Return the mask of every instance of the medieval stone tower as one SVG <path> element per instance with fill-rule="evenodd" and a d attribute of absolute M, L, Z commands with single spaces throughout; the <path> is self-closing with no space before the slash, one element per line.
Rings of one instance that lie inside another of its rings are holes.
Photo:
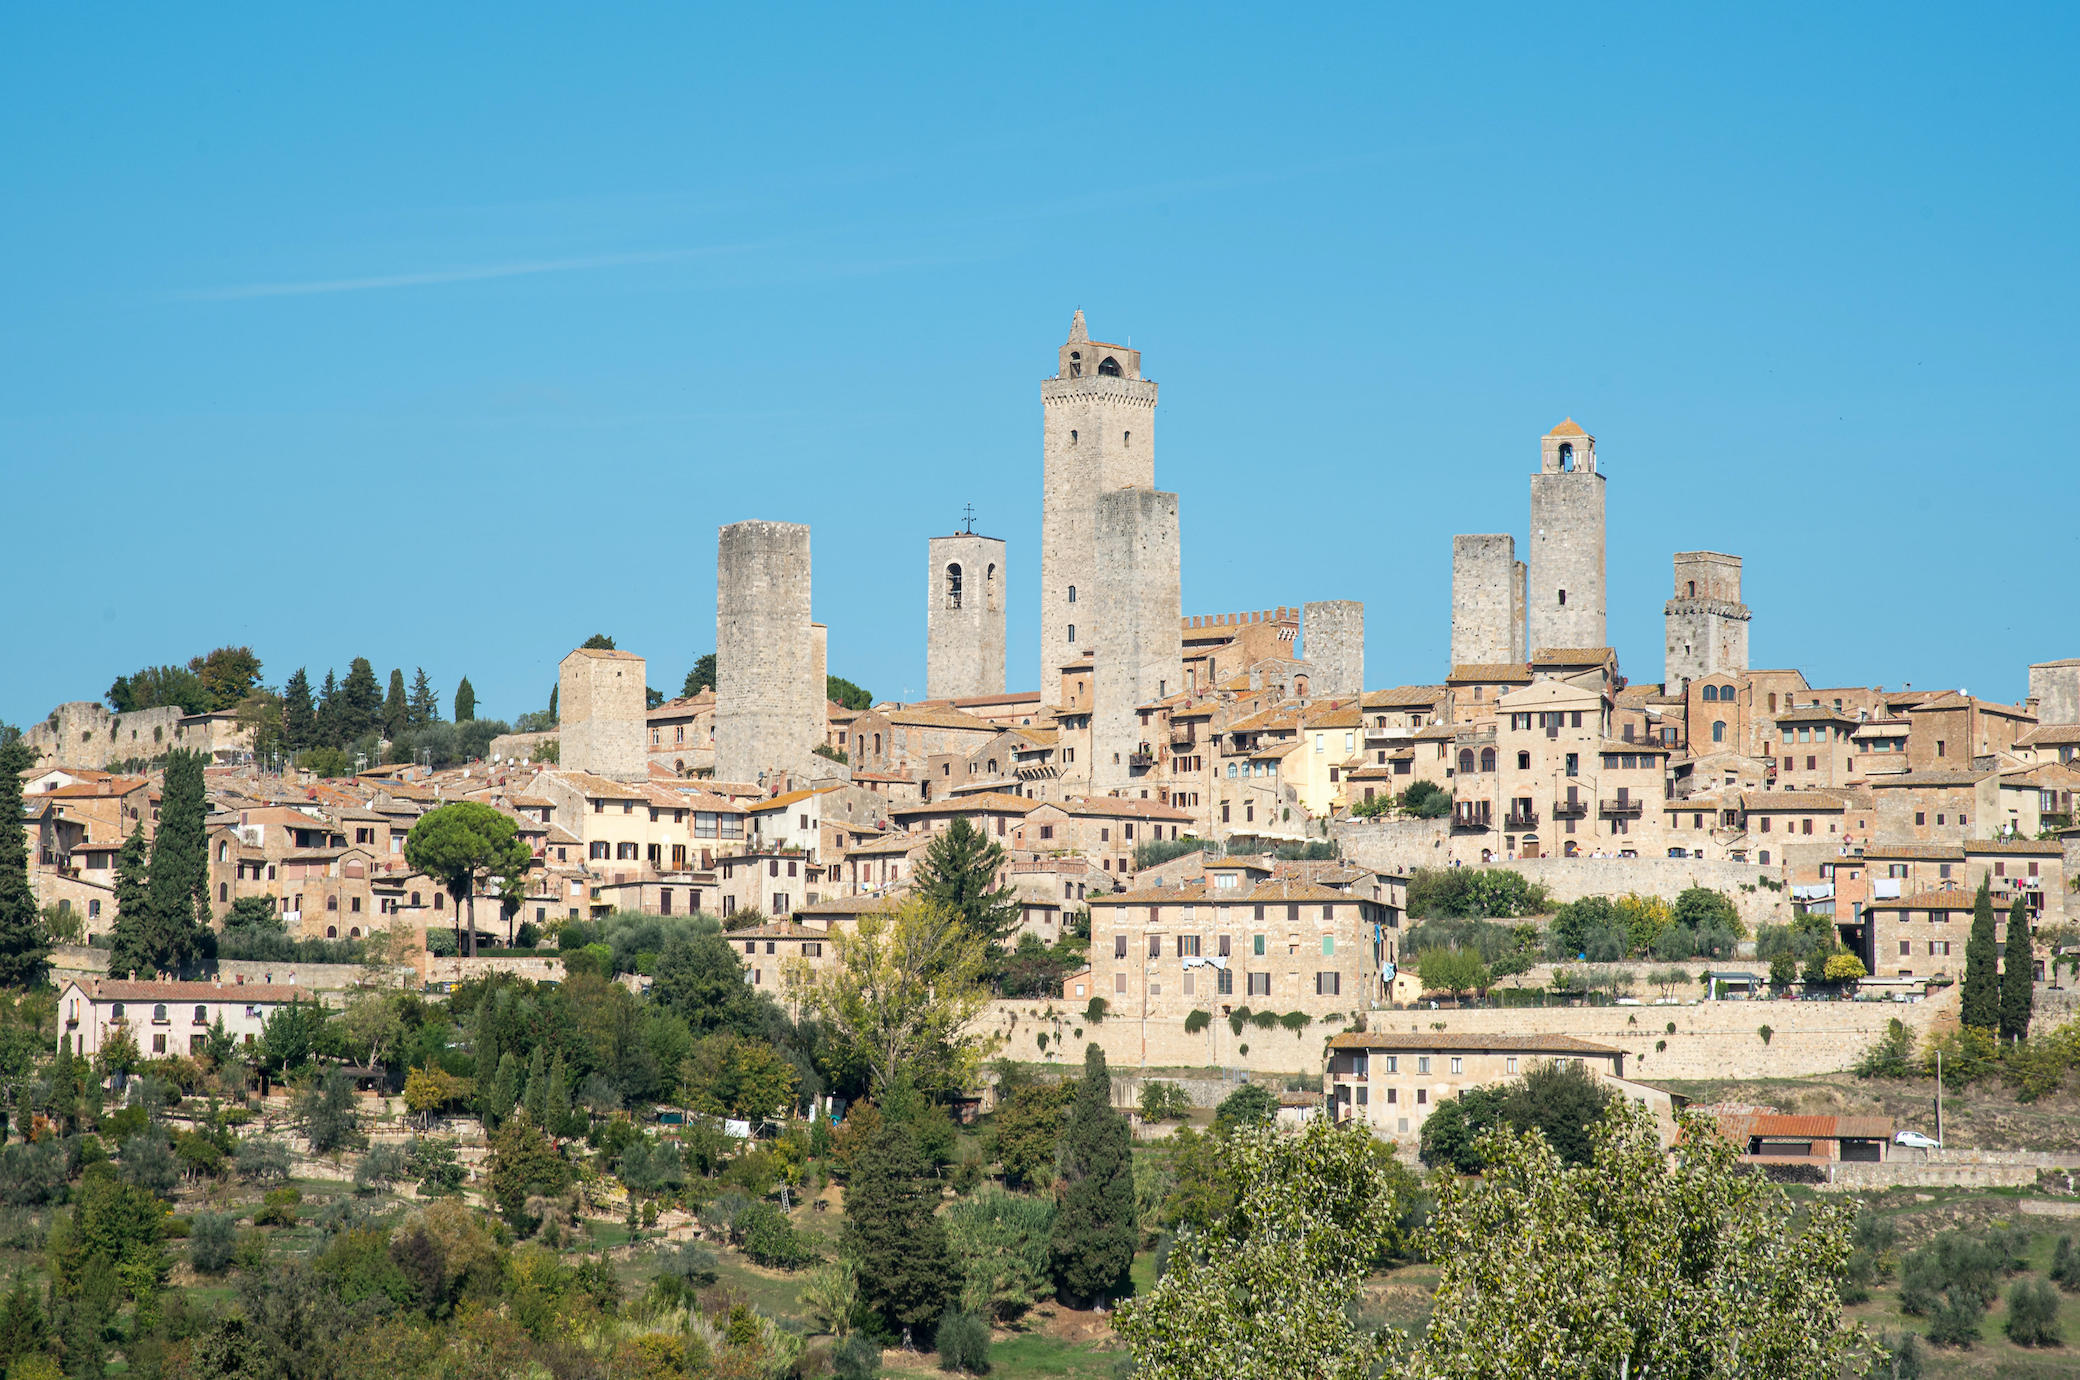
<path fill-rule="evenodd" d="M 1086 603 L 1095 652 L 1090 777 L 1095 791 L 1128 794 L 1154 789 L 1152 757 L 1142 749 L 1151 732 L 1141 724 L 1138 708 L 1183 689 L 1179 511 L 1177 494 L 1139 487 L 1113 489 L 1098 495 L 1092 513 L 1094 540 Z"/>
<path fill-rule="evenodd" d="M 1364 606 L 1361 601 L 1338 600 L 1304 603 L 1302 610 L 1302 652 L 1312 671 L 1309 691 L 1311 699 L 1356 698 L 1363 694 L 1364 636 Z"/>
<path fill-rule="evenodd" d="M 1057 705 L 1062 697 L 1060 669 L 1094 648 L 1098 621 L 1089 605 L 1099 578 L 1096 510 L 1100 496 L 1121 489 L 1154 489 L 1154 420 L 1158 385 L 1142 377 L 1138 351 L 1089 339 L 1082 310 L 1075 312 L 1068 339 L 1059 350 L 1057 375 L 1043 381 L 1043 476 L 1040 681 L 1043 703 Z"/>
<path fill-rule="evenodd" d="M 807 779 L 815 774 L 813 749 L 824 740 L 826 702 L 818 626 L 812 623 L 810 528 L 803 524 L 747 520 L 719 529 L 717 588 L 716 778 L 727 782 L 754 783 L 777 772 Z"/>
<path fill-rule="evenodd" d="M 1525 660 L 1524 563 L 1515 560 L 1515 540 L 1512 534 L 1466 534 L 1453 536 L 1451 660 L 1452 666 L 1515 663 Z"/>
<path fill-rule="evenodd" d="M 1541 470 L 1531 477 L 1527 610 L 1528 648 L 1534 654 L 1544 648 L 1598 648 L 1607 646 L 1604 477 L 1598 472 L 1594 438 L 1569 418 L 1542 438 Z"/>
<path fill-rule="evenodd" d="M 929 539 L 927 583 L 927 697 L 935 699 L 998 695 L 1005 691 L 1006 599 L 1006 543 L 1001 539 L 965 532 Z"/>
<path fill-rule="evenodd" d="M 646 663 L 643 657 L 624 651 L 580 648 L 567 655 L 559 665 L 559 760 L 561 767 L 623 781 L 647 781 L 646 715 Z"/>
<path fill-rule="evenodd" d="M 1674 554 L 1674 594 L 1664 607 L 1666 638 L 1664 684 L 1672 691 L 1709 673 L 1741 674 L 1747 670 L 1750 610 L 1741 600 L 1742 558 L 1704 550 Z"/>

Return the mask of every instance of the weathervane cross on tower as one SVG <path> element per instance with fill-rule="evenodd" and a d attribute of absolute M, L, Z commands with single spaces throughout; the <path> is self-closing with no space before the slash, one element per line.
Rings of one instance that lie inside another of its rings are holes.
<path fill-rule="evenodd" d="M 972 502 L 964 505 L 963 509 L 965 522 L 963 534 L 973 534 L 973 510 Z"/>

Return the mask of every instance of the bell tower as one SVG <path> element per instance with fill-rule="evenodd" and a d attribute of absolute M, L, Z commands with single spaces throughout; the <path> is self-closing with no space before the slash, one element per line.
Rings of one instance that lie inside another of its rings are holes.
<path fill-rule="evenodd" d="M 1526 594 L 1529 651 L 1534 654 L 1545 648 L 1599 648 L 1608 646 L 1606 619 L 1605 499 L 1604 478 L 1598 468 L 1594 437 L 1569 418 L 1541 438 L 1541 469 L 1531 477 L 1529 554 Z"/>

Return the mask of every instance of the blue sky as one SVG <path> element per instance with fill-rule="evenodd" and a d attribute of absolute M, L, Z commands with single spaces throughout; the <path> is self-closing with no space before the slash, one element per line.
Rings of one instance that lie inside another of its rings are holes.
<path fill-rule="evenodd" d="M 1039 387 L 1077 305 L 1102 339 L 1131 340 L 1162 387 L 1157 482 L 1181 493 L 1187 612 L 1363 598 L 1371 685 L 1439 679 L 1447 656 L 1450 535 L 1523 528 L 1538 435 L 1569 414 L 1596 433 L 1608 481 L 1611 633 L 1633 680 L 1658 680 L 1670 552 L 1703 546 L 1745 556 L 1755 665 L 1799 665 L 1816 684 L 1948 685 L 2015 700 L 2029 661 L 2080 654 L 2072 602 L 2077 102 L 2074 7 L 1521 7 L 1265 7 L 539 8 L 531 6 L 93 10 L 11 6 L 0 28 L 0 462 L 14 559 L 0 626 L 0 718 L 23 723 L 138 666 L 245 641 L 276 684 L 297 666 L 424 666 L 445 693 L 467 673 L 487 714 L 540 707 L 561 654 L 596 630 L 645 655 L 668 693 L 712 641 L 715 528 L 747 516 L 810 522 L 832 667 L 886 698 L 922 695 L 924 542 L 974 503 L 980 528 L 1010 540 L 1012 683 L 1036 682 Z"/>

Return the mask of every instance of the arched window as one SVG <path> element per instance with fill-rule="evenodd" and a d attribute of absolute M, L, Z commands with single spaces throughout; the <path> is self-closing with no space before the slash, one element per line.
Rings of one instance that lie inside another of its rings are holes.
<path fill-rule="evenodd" d="M 327 926 L 326 935 L 326 939 L 337 939 L 337 930 L 336 926 Z"/>
<path fill-rule="evenodd" d="M 1725 721 L 1714 721 L 1711 736 L 1713 742 L 1723 742 L 1725 737 Z"/>
<path fill-rule="evenodd" d="M 1077 602 L 1077 588 L 1073 585 L 1069 585 L 1067 591 L 1067 602 L 1073 604 Z"/>
<path fill-rule="evenodd" d="M 1696 586 L 1696 582 L 1693 580 L 1687 582 L 1687 591 L 1689 597 L 1695 597 L 1697 591 Z"/>
<path fill-rule="evenodd" d="M 207 1024 L 206 1006 L 198 1005 L 194 1009 L 194 1013 L 193 1020 L 195 1024 Z"/>
<path fill-rule="evenodd" d="M 1073 644 L 1077 638 L 1077 627 L 1074 623 L 1067 625 L 1067 638 Z"/>
<path fill-rule="evenodd" d="M 1718 697 L 1717 692 L 1717 687 L 1711 684 L 1707 684 L 1702 687 L 1702 698 L 1707 701 L 1716 702 Z"/>
<path fill-rule="evenodd" d="M 416 908 L 422 906 L 422 897 L 420 892 L 415 891 L 410 894 L 410 905 Z"/>
<path fill-rule="evenodd" d="M 1574 468 L 1574 449 L 1571 442 L 1563 442 L 1559 448 L 1558 456 L 1560 469 L 1565 472 L 1571 472 Z"/>
<path fill-rule="evenodd" d="M 1071 352 L 1070 359 L 1070 374 L 1072 378 L 1081 376 L 1082 366 L 1080 360 L 1080 352 Z M 1072 431 L 1072 442 L 1075 436 Z"/>
<path fill-rule="evenodd" d="M 1460 750 L 1458 757 L 1458 771 L 1462 774 L 1473 774 L 1475 770 L 1475 753 L 1469 748 Z"/>
<path fill-rule="evenodd" d="M 168 1007 L 164 1004 L 158 1004 L 154 1006 L 153 1015 L 154 1022 L 165 1022 L 168 1017 Z"/>
<path fill-rule="evenodd" d="M 359 927 L 352 927 L 349 931 L 349 938 L 358 938 L 362 935 Z"/>
<path fill-rule="evenodd" d="M 1099 375 L 1113 377 L 1121 376 L 1122 370 L 1115 358 L 1107 356 L 1101 362 L 1098 368 Z"/>
<path fill-rule="evenodd" d="M 338 911 L 338 898 L 335 894 L 327 897 L 326 910 L 334 912 Z"/>
<path fill-rule="evenodd" d="M 113 1004 L 111 1010 L 111 1020 L 118 1022 L 124 1020 L 124 1004 L 119 1002 Z"/>
<path fill-rule="evenodd" d="M 1496 769 L 1496 757 L 1495 750 L 1491 747 L 1482 749 L 1481 756 L 1481 771 L 1485 773 L 1493 773 Z"/>
<path fill-rule="evenodd" d="M 959 563 L 951 563 L 946 566 L 945 577 L 945 587 L 946 607 L 951 610 L 959 610 L 962 605 L 962 571 Z"/>

